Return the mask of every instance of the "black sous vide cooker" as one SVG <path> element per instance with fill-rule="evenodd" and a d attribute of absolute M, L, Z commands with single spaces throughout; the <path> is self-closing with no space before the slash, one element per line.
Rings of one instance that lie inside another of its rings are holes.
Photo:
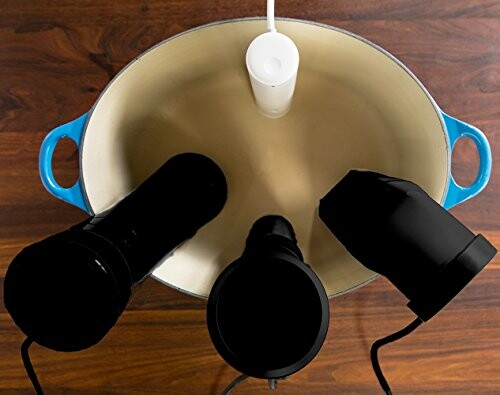
<path fill-rule="evenodd" d="M 256 221 L 250 231 L 242 256 L 228 266 L 218 277 L 210 293 L 207 308 L 207 322 L 210 335 L 216 349 L 226 362 L 246 376 L 272 380 L 283 379 L 306 366 L 318 353 L 326 337 L 329 321 L 329 307 L 327 295 L 318 277 L 304 261 L 296 239 L 292 225 L 284 217 L 271 215 L 263 217 Z"/>
<path fill-rule="evenodd" d="M 27 247 L 18 254 L 9 267 L 5 278 L 4 289 L 5 306 L 15 322 L 26 335 L 38 344 L 57 351 L 78 351 L 89 347 L 100 341 L 113 326 L 126 306 L 134 287 L 142 281 L 152 271 L 165 255 L 171 254 L 180 244 L 194 236 L 198 229 L 217 216 L 224 206 L 227 195 L 226 181 L 221 169 L 210 159 L 200 154 L 186 153 L 171 158 L 135 190 L 112 208 L 64 231 Z"/>

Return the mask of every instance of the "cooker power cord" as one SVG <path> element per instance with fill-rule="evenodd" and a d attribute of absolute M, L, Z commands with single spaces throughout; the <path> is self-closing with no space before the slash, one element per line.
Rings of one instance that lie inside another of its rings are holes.
<path fill-rule="evenodd" d="M 248 378 L 250 376 L 243 374 L 242 374 L 235 379 L 223 390 L 222 395 L 228 395 L 236 386 L 240 384 Z M 285 380 L 288 378 L 286 377 L 283 378 L 269 379 L 268 378 L 268 383 L 269 389 L 273 391 L 277 389 L 278 384 L 278 380 Z"/>
<path fill-rule="evenodd" d="M 399 331 L 392 334 L 388 336 L 378 340 L 374 342 L 371 348 L 370 355 L 372 365 L 373 369 L 381 387 L 384 391 L 386 395 L 392 395 L 392 392 L 388 383 L 384 376 L 379 363 L 378 356 L 378 352 L 379 348 L 386 344 L 393 342 L 402 338 L 413 332 L 417 328 L 424 322 L 419 318 L 417 318 L 407 326 Z"/>
<path fill-rule="evenodd" d="M 235 379 L 223 390 L 222 395 L 227 395 L 238 385 L 244 381 L 248 378 L 248 376 L 244 374 L 242 374 Z"/>
<path fill-rule="evenodd" d="M 276 32 L 274 15 L 275 1 L 273 0 L 267 0 L 267 27 L 269 32 Z"/>
<path fill-rule="evenodd" d="M 43 395 L 43 391 L 33 367 L 32 363 L 29 356 L 29 348 L 33 342 L 33 338 L 27 337 L 21 346 L 21 355 L 25 370 L 30 380 L 37 395 Z"/>

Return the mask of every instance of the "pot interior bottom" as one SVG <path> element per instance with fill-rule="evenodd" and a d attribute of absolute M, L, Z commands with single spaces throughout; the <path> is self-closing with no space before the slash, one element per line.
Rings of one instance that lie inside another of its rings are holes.
<path fill-rule="evenodd" d="M 291 111 L 281 119 L 270 119 L 260 114 L 254 103 L 245 68 L 236 69 L 204 76 L 163 97 L 150 106 L 151 110 L 120 124 L 120 138 L 115 140 L 114 152 L 120 159 L 122 189 L 131 190 L 151 174 L 170 157 L 183 152 L 197 152 L 212 158 L 224 171 L 228 184 L 228 199 L 223 211 L 156 269 L 154 275 L 157 279 L 191 294 L 207 297 L 216 278 L 222 269 L 241 255 L 251 226 L 259 217 L 270 214 L 283 215 L 293 224 L 305 260 L 316 271 L 329 296 L 339 295 L 369 281 L 376 276 L 351 257 L 318 217 L 319 200 L 351 169 L 367 169 L 418 182 L 436 201 L 442 198 L 443 188 L 433 177 L 437 163 L 431 155 L 423 162 L 421 154 L 432 141 L 416 139 L 394 128 L 389 111 L 379 108 L 377 102 L 338 80 L 306 68 L 301 68 Z M 166 186 L 162 193 L 175 193 Z"/>

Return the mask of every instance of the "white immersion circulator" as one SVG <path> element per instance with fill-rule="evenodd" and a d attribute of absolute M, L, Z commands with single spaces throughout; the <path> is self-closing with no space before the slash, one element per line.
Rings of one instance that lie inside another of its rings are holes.
<path fill-rule="evenodd" d="M 289 111 L 295 87 L 299 62 L 299 52 L 293 41 L 285 35 L 276 31 L 274 19 L 274 0 L 267 0 L 267 23 L 268 31 L 260 35 L 253 40 L 247 50 L 246 57 L 246 63 L 256 103 L 264 115 L 273 118 L 278 118 L 283 116 Z"/>

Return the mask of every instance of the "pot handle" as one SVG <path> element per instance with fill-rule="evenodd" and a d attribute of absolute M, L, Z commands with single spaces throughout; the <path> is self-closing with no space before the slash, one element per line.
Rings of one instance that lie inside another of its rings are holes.
<path fill-rule="evenodd" d="M 80 148 L 80 142 L 82 134 L 88 116 L 88 112 L 78 118 L 68 123 L 55 128 L 46 136 L 40 148 L 39 161 L 39 170 L 42 183 L 49 193 L 56 197 L 77 207 L 89 213 L 90 213 L 84 198 L 80 178 L 71 188 L 64 188 L 59 185 L 55 179 L 52 168 L 52 159 L 55 148 L 62 138 L 69 138 L 74 141 L 79 151 Z"/>
<path fill-rule="evenodd" d="M 480 130 L 473 126 L 456 119 L 442 112 L 448 134 L 450 145 L 450 153 L 453 149 L 455 144 L 460 138 L 467 137 L 473 140 L 478 151 L 480 161 L 478 173 L 475 180 L 470 186 L 464 187 L 458 185 L 454 179 L 450 172 L 450 180 L 446 197 L 442 207 L 449 209 L 456 205 L 465 201 L 477 195 L 484 189 L 488 182 L 491 174 L 492 160 L 492 156 L 490 146 L 486 136 Z"/>

